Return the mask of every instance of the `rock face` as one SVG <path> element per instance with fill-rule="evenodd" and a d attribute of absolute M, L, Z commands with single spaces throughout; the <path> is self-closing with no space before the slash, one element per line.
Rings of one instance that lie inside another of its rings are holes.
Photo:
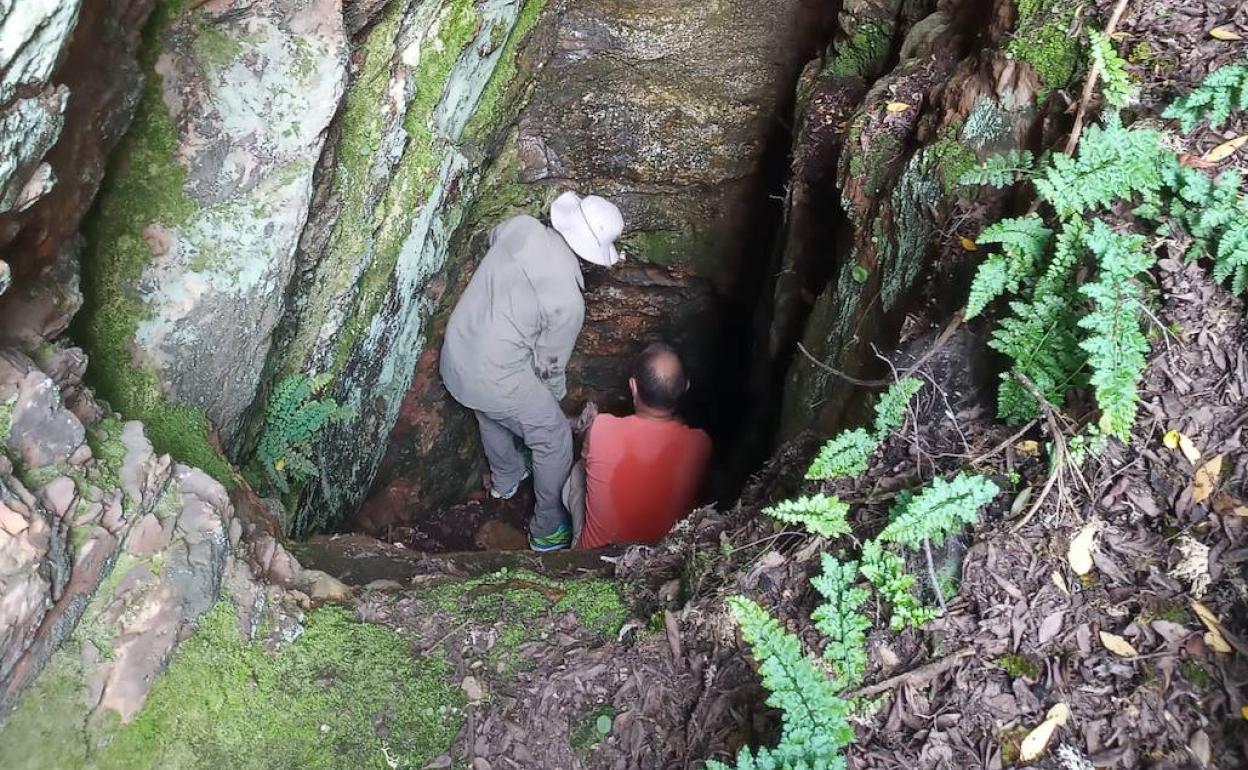
<path fill-rule="evenodd" d="M 989 155 L 1026 144 L 1037 124 L 1036 94 L 1041 84 L 1031 68 L 1007 57 L 1002 49 L 1012 30 L 1010 3 L 1002 2 L 988 19 L 975 18 L 965 5 L 946 4 L 938 10 L 891 0 L 853 0 L 841 12 L 841 33 L 822 62 L 814 64 L 805 77 L 783 242 L 777 256 L 777 274 L 769 336 L 772 372 L 784 378 L 780 440 L 809 427 L 826 434 L 836 429 L 849 403 L 850 384 L 790 352 L 796 340 L 818 359 L 843 372 L 862 372 L 877 364 L 869 344 L 898 333 L 905 313 L 905 302 L 936 249 L 964 256 L 955 222 L 974 233 L 974 224 L 1002 206 L 1003 194 L 971 200 L 957 189 L 960 173 Z M 982 30 L 989 45 L 976 55 L 962 59 L 958 30 Z M 880 68 L 894 50 L 900 61 L 887 73 Z M 957 292 L 958 278 L 945 275 L 943 285 Z"/>
<path fill-rule="evenodd" d="M 0 157 L 4 205 L 0 206 L 0 262 L 10 262 L 16 287 L 0 300 L 0 337 L 28 346 L 35 337 L 51 338 L 62 332 L 81 303 L 77 280 L 79 253 L 78 230 L 102 180 L 106 158 L 128 125 L 143 81 L 136 60 L 140 32 L 155 0 L 94 0 L 90 3 L 37 1 L 0 3 L 0 35 L 5 41 L 0 61 L 5 83 L 0 88 Z M 56 106 L 55 112 L 35 110 L 32 105 Z M 21 116 L 42 117 L 37 126 Z"/>
<path fill-rule="evenodd" d="M 104 394 L 129 414 L 145 417 L 144 401 L 168 397 L 202 411 L 229 440 L 255 394 L 272 331 L 283 311 L 283 293 L 295 269 L 294 253 L 311 197 L 313 169 L 345 83 L 346 38 L 339 0 L 260 2 L 210 2 L 163 19 L 154 32 L 160 44 L 150 72 L 153 78 L 100 205 L 87 256 L 89 302 L 82 328 L 103 366 L 126 370 L 137 366 L 145 371 L 145 386 L 130 392 L 103 378 Z"/>
<path fill-rule="evenodd" d="M 735 353 L 716 346 L 724 324 L 750 329 L 751 262 L 765 267 L 749 238 L 760 199 L 765 200 L 766 156 L 774 127 L 772 115 L 786 102 L 800 64 L 821 31 L 821 14 L 798 2 L 758 3 L 743 0 L 714 4 L 679 2 L 607 3 L 590 1 L 561 3 L 558 16 L 552 11 L 527 39 L 511 89 L 529 96 L 513 130 L 503 137 L 478 200 L 454 239 L 448 266 L 433 296 L 433 333 L 418 363 L 376 484 L 377 502 L 365 513 L 373 528 L 459 500 L 478 482 L 482 464 L 472 417 L 449 399 L 436 376 L 439 330 L 484 249 L 484 236 L 501 218 L 522 211 L 543 215 L 550 200 L 564 188 L 605 195 L 619 204 L 626 216 L 628 261 L 609 272 L 586 267 L 586 325 L 570 367 L 571 403 L 594 399 L 614 408 L 624 406 L 628 362 L 649 340 L 666 339 L 683 347 L 704 404 L 720 408 L 731 399 L 710 385 L 719 373 L 716 362 Z"/>
<path fill-rule="evenodd" d="M 244 495 L 237 509 L 223 486 L 204 473 L 155 452 L 141 423 L 107 416 L 80 382 L 86 359 L 74 347 L 46 349 L 39 363 L 12 349 L 0 349 L 0 713 L 5 713 L 54 655 L 72 655 L 82 699 L 91 714 L 129 720 L 144 703 L 149 689 L 179 643 L 194 631 L 198 621 L 219 599 L 226 584 L 251 635 L 258 617 L 290 601 L 282 586 L 300 586 L 322 598 L 342 598 L 342 586 L 321 573 L 305 571 L 272 535 L 272 525 Z"/>

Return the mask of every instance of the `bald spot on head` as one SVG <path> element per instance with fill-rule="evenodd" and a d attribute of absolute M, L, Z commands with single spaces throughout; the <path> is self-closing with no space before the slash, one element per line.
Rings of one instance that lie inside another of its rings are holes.
<path fill-rule="evenodd" d="M 663 411 L 674 411 L 688 386 L 688 381 L 681 359 L 674 349 L 664 343 L 654 343 L 646 348 L 639 356 L 633 367 L 632 377 L 636 384 L 638 397 L 646 406 Z"/>

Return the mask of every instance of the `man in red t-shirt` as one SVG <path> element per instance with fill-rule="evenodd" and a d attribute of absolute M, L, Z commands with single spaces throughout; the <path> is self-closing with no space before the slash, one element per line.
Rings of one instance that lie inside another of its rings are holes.
<path fill-rule="evenodd" d="M 634 364 L 629 383 L 636 414 L 626 417 L 598 414 L 592 402 L 587 408 L 588 427 L 580 461 L 575 464 L 563 491 L 563 501 L 573 519 L 573 547 L 595 548 L 613 544 L 657 542 L 699 502 L 711 453 L 711 441 L 704 431 L 687 427 L 675 415 L 676 404 L 690 386 L 681 360 L 670 346 L 655 343 L 645 349 Z"/>

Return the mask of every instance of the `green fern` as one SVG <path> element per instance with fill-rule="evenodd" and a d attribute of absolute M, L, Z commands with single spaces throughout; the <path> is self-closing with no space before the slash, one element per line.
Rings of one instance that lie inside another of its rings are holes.
<path fill-rule="evenodd" d="M 1204 256 L 1210 256 L 1214 262 L 1213 275 L 1218 282 L 1229 282 L 1233 293 L 1241 294 L 1248 290 L 1248 197 L 1242 191 L 1242 176 L 1234 169 L 1225 171 L 1212 180 L 1201 171 L 1183 166 L 1176 162 L 1167 169 L 1167 184 L 1174 192 L 1166 214 L 1180 223 L 1193 240 L 1187 255 L 1189 259 Z M 1161 211 L 1139 212 L 1158 220 L 1162 219 Z"/>
<path fill-rule="evenodd" d="M 1110 114 L 1103 125 L 1090 124 L 1080 140 L 1075 157 L 1059 153 L 1052 156 L 1048 166 L 1035 179 L 1035 187 L 1043 199 L 1063 218 L 1075 216 L 1096 208 L 1105 208 L 1120 200 L 1130 200 L 1136 195 L 1147 197 L 1156 194 L 1162 184 L 1162 167 L 1170 152 L 1160 141 L 1160 134 L 1154 130 L 1124 127 L 1117 115 Z"/>
<path fill-rule="evenodd" d="M 844 768 L 844 762 L 839 753 L 854 740 L 854 732 L 847 719 L 850 704 L 839 696 L 833 683 L 804 651 L 798 638 L 784 629 L 765 609 L 747 598 L 738 596 L 727 601 L 759 666 L 762 683 L 770 692 L 766 703 L 782 712 L 782 731 L 779 743 L 774 749 L 761 748 L 754 752 L 745 747 L 737 757 L 737 770 L 796 768 Z M 708 767 L 726 767 L 721 763 L 708 763 Z"/>
<path fill-rule="evenodd" d="M 1112 38 L 1097 30 L 1091 30 L 1089 34 L 1091 39 L 1090 51 L 1094 64 L 1100 68 L 1102 83 L 1102 93 L 1106 103 L 1115 108 L 1123 108 L 1134 100 L 1137 92 L 1126 69 L 1126 62 L 1118 54 Z"/>
<path fill-rule="evenodd" d="M 858 610 L 868 597 L 868 591 L 854 585 L 858 577 L 858 564 L 854 562 L 841 562 L 826 552 L 821 556 L 822 573 L 809 581 L 825 601 L 810 614 L 815 627 L 828 638 L 822 657 L 833 666 L 837 674 L 836 685 L 843 688 L 856 686 L 861 680 L 867 663 L 866 644 L 866 632 L 870 627 L 870 620 Z"/>
<path fill-rule="evenodd" d="M 1143 292 L 1138 283 L 1138 276 L 1151 268 L 1155 260 L 1152 254 L 1143 249 L 1144 237 L 1114 233 L 1102 220 L 1094 222 L 1087 244 L 1096 257 L 1099 269 L 1095 280 L 1083 285 L 1079 291 L 1093 301 L 1093 309 L 1079 321 L 1079 326 L 1091 333 L 1080 345 L 1087 354 L 1092 373 L 1090 380 L 1102 413 L 1100 427 L 1103 432 L 1127 440 L 1136 415 L 1138 398 L 1138 384 L 1145 366 L 1149 343 L 1141 327 L 1141 308 Z"/>
<path fill-rule="evenodd" d="M 801 525 L 811 533 L 830 538 L 848 534 L 851 530 L 846 518 L 850 506 L 835 497 L 828 497 L 820 493 L 813 496 L 803 496 L 793 500 L 786 500 L 764 509 L 764 513 L 786 523 Z"/>
<path fill-rule="evenodd" d="M 881 542 L 892 542 L 910 548 L 918 548 L 926 541 L 939 546 L 950 535 L 977 521 L 981 509 L 990 502 L 1001 490 L 986 477 L 960 472 L 950 482 L 938 477 L 897 509 L 891 522 L 877 537 Z"/>
<path fill-rule="evenodd" d="M 1081 386 L 1085 379 L 1080 370 L 1086 361 L 1079 345 L 1075 316 L 1071 308 L 1071 301 L 1065 293 L 1046 293 L 1028 302 L 1010 302 L 1011 314 L 999 321 L 988 345 L 1012 359 L 1011 370 L 1002 373 L 998 396 L 998 416 L 1015 424 L 1037 417 L 1041 407 L 1032 395 L 1014 376 L 1015 372 L 1025 375 L 1049 402 L 1058 407 L 1064 404 L 1068 388 Z"/>
<path fill-rule="evenodd" d="M 1002 245 L 1002 253 L 989 256 L 979 267 L 972 284 L 965 314 L 967 319 L 978 316 L 988 303 L 1006 292 L 1017 293 L 1022 283 L 1033 278 L 1040 260 L 1046 252 L 1053 234 L 1038 215 L 1033 213 L 1023 217 L 1002 220 L 986 228 L 977 239 L 980 245 L 993 243 Z"/>
<path fill-rule="evenodd" d="M 875 438 L 881 442 L 888 434 L 904 425 L 909 404 L 914 395 L 922 388 L 922 382 L 914 377 L 903 377 L 893 382 L 880 398 L 875 407 Z"/>
<path fill-rule="evenodd" d="M 296 374 L 282 380 L 275 388 L 268 402 L 263 430 L 255 452 L 270 481 L 283 493 L 291 492 L 290 481 L 301 482 L 318 474 L 318 468 L 312 457 L 312 443 L 323 428 L 332 423 L 348 419 L 354 414 L 352 410 L 338 405 L 332 398 L 313 399 L 331 380 L 331 374 L 312 375 Z"/>
<path fill-rule="evenodd" d="M 1210 127 L 1216 130 L 1229 118 L 1232 111 L 1248 109 L 1248 64 L 1230 64 L 1211 72 L 1195 90 L 1172 103 L 1162 114 L 1163 118 L 1179 120 L 1183 133 L 1189 133 L 1200 120 L 1208 118 Z"/>
<path fill-rule="evenodd" d="M 936 617 L 939 612 L 939 608 L 924 606 L 913 593 L 916 578 L 906 572 L 904 561 L 901 557 L 885 549 L 878 539 L 867 542 L 863 547 L 860 571 L 891 607 L 890 628 L 899 632 L 908 626 L 917 627 Z"/>
<path fill-rule="evenodd" d="M 864 429 L 860 428 L 843 432 L 825 443 L 813 461 L 806 474 L 807 480 L 828 480 L 840 477 L 850 477 L 858 475 L 867 469 L 870 457 L 879 442 Z"/>
<path fill-rule="evenodd" d="M 960 184 L 970 186 L 986 185 L 997 188 L 1008 187 L 1033 172 L 1034 157 L 1030 151 L 1024 150 L 1012 149 L 1007 152 L 989 157 L 983 163 L 964 172 L 959 179 Z"/>

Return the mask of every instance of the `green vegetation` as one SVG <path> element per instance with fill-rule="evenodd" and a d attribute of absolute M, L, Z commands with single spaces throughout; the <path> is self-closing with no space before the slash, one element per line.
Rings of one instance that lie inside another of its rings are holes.
<path fill-rule="evenodd" d="M 1017 423 L 1039 414 L 1036 393 L 1060 408 L 1069 389 L 1091 385 L 1102 416 L 1089 437 L 1114 436 L 1126 441 L 1136 416 L 1139 384 L 1150 343 L 1141 326 L 1148 315 L 1143 278 L 1156 259 L 1146 237 L 1112 228 L 1106 218 L 1111 211 L 1133 206 L 1137 225 L 1165 236 L 1174 223 L 1182 227 L 1193 241 L 1187 257 L 1210 256 L 1216 280 L 1229 282 L 1236 293 L 1248 290 L 1248 202 L 1239 173 L 1230 169 L 1212 180 L 1202 171 L 1185 167 L 1157 130 L 1125 125 L 1114 110 L 1099 124 L 1090 124 L 1073 156 L 1057 152 L 1034 165 L 1028 152 L 996 157 L 966 175 L 964 182 L 1005 186 L 1020 178 L 1031 181 L 1039 201 L 1039 211 L 991 225 L 978 241 L 1002 245 L 1001 252 L 987 257 L 976 274 L 968 301 L 966 318 L 976 317 L 998 296 L 1015 296 L 989 344 L 1012 360 L 1011 370 L 1002 374 L 998 405 L 1000 416 Z M 1208 105 L 1224 119 L 1229 97 L 1226 89 L 1205 89 L 1210 80 L 1225 86 L 1224 68 L 1213 73 L 1180 110 L 1167 110 L 1185 121 L 1198 119 Z"/>
<path fill-rule="evenodd" d="M 857 27 L 845 42 L 835 47 L 834 53 L 824 69 L 825 74 L 840 77 L 869 77 L 879 73 L 885 64 L 889 54 L 894 24 L 886 24 L 877 20 L 868 20 Z"/>
<path fill-rule="evenodd" d="M 1018 17 L 1014 36 L 1007 48 L 1008 53 L 1014 58 L 1028 63 L 1040 77 L 1045 91 L 1064 88 L 1077 76 L 1083 64 L 1083 48 L 1077 36 L 1071 33 L 1071 29 L 1079 3 L 1075 0 L 1021 0 L 1018 4 Z"/>
<path fill-rule="evenodd" d="M 916 493 L 899 493 L 891 524 L 876 538 L 863 543 L 860 562 L 843 561 L 827 553 L 822 554 L 822 573 L 810 581 L 823 600 L 810 614 L 814 627 L 827 638 L 821 657 L 805 654 L 800 640 L 755 602 L 737 595 L 727 601 L 758 664 L 763 682 L 771 693 L 766 703 L 782 711 L 782 733 L 777 747 L 743 748 L 736 758 L 736 770 L 760 768 L 845 768 L 842 749 L 855 739 L 846 717 L 857 706 L 841 694 L 860 683 L 867 665 L 866 634 L 872 624 L 860 610 L 870 593 L 856 583 L 859 574 L 871 584 L 879 600 L 891 609 L 890 626 L 894 631 L 921 625 L 939 615 L 940 608 L 925 606 L 914 593 L 916 578 L 905 571 L 905 558 L 888 548 L 888 543 L 910 549 L 942 542 L 947 536 L 976 521 L 982 508 L 999 493 L 995 484 L 982 477 L 959 473 L 950 482 L 937 478 Z M 840 434 L 823 447 L 870 443 L 867 452 L 854 460 L 860 474 L 876 444 L 904 424 L 909 402 L 922 384 L 912 377 L 894 382 L 876 405 L 876 432 L 873 436 L 861 428 Z M 846 518 L 849 505 L 821 493 L 779 503 L 764 512 L 786 522 L 802 524 L 810 533 L 830 537 L 851 533 Z M 805 476 L 824 480 L 830 454 L 822 450 Z M 707 762 L 711 770 L 727 770 L 721 762 Z M 851 433 L 859 438 L 847 442 L 843 437 Z"/>
<path fill-rule="evenodd" d="M 921 381 L 912 377 L 905 377 L 893 383 L 881 397 L 876 406 L 875 430 L 873 434 L 861 428 L 842 432 L 824 444 L 806 473 L 807 480 L 826 480 L 857 475 L 865 470 L 871 456 L 882 440 L 890 431 L 901 427 L 904 423 L 909 402 L 922 386 Z"/>
<path fill-rule="evenodd" d="M 611 705 L 601 705 L 587 713 L 573 723 L 569 733 L 569 745 L 581 758 L 584 763 L 589 764 L 592 753 L 605 738 L 611 733 L 615 712 Z"/>
<path fill-rule="evenodd" d="M 484 141 L 499 128 L 505 116 L 516 114 L 525 84 L 517 81 L 517 53 L 520 46 L 537 24 L 547 0 L 525 0 L 506 38 L 500 58 L 483 91 L 473 115 L 465 127 L 463 136 L 466 141 Z M 502 27 L 495 27 L 496 34 Z"/>
<path fill-rule="evenodd" d="M 819 493 L 812 496 L 803 496 L 790 500 L 786 500 L 764 509 L 764 513 L 785 523 L 801 525 L 810 532 L 829 538 L 849 533 L 851 529 L 846 519 L 850 506 L 835 497 L 828 497 Z"/>
<path fill-rule="evenodd" d="M 859 609 L 869 596 L 866 590 L 855 585 L 860 567 L 853 561 L 843 563 L 825 552 L 821 557 L 823 573 L 811 579 L 810 583 L 825 600 L 810 614 L 813 624 L 828 640 L 821 657 L 833 667 L 839 689 L 858 683 L 864 674 L 867 662 L 866 647 L 866 632 L 871 627 L 868 619 Z"/>
<path fill-rule="evenodd" d="M 1171 104 L 1163 113 L 1164 118 L 1178 120 L 1182 131 L 1188 134 L 1200 120 L 1208 120 L 1210 127 L 1216 130 L 1228 119 L 1232 111 L 1248 109 L 1248 64 L 1233 64 L 1224 66 L 1209 74 L 1195 90 Z"/>
<path fill-rule="evenodd" d="M 439 652 L 416 658 L 400 635 L 380 626 L 359 623 L 344 609 L 327 607 L 308 614 L 305 633 L 275 654 L 240 638 L 232 606 L 224 601 L 205 617 L 198 632 L 180 646 L 165 674 L 153 686 L 147 702 L 132 722 L 118 726 L 114 720 L 92 720 L 93 740 L 65 740 L 64 725 L 88 719 L 79 653 L 71 645 L 56 656 L 48 671 L 29 692 L 0 735 L 0 748 L 8 767 L 66 770 L 89 767 L 104 770 L 252 768 L 295 768 L 386 767 L 386 755 L 397 758 L 404 767 L 420 767 L 448 750 L 459 726 L 463 694 L 450 682 L 451 669 Z"/>
<path fill-rule="evenodd" d="M 1113 39 L 1098 30 L 1091 30 L 1089 34 L 1091 44 L 1090 51 L 1093 63 L 1100 68 L 1100 76 L 1102 80 L 1102 93 L 1107 105 L 1119 109 L 1127 106 L 1137 96 L 1137 90 L 1131 80 L 1126 68 L 1127 62 L 1118 55 Z"/>
<path fill-rule="evenodd" d="M 939 608 L 924 606 L 914 594 L 915 577 L 905 571 L 905 562 L 902 557 L 884 548 L 879 539 L 868 542 L 863 546 L 861 572 L 876 590 L 880 596 L 892 609 L 889 626 L 893 631 L 900 631 L 907 627 L 917 627 L 939 615 Z"/>
<path fill-rule="evenodd" d="M 736 761 L 737 770 L 814 767 L 829 768 L 845 768 L 844 759 L 839 756 L 842 749 L 854 740 L 854 732 L 848 721 L 849 702 L 839 696 L 835 686 L 813 659 L 805 654 L 797 637 L 786 631 L 765 609 L 745 597 L 732 597 L 727 601 L 758 663 L 763 685 L 770 691 L 766 703 L 782 712 L 782 735 L 776 748 L 741 749 Z M 707 770 L 727 770 L 722 763 L 711 761 L 706 763 Z"/>
<path fill-rule="evenodd" d="M 229 488 L 234 485 L 232 468 L 211 442 L 209 421 L 199 409 L 166 402 L 159 378 L 151 369 L 132 360 L 131 344 L 146 311 L 132 291 L 152 257 L 145 235 L 150 226 L 174 227 L 185 222 L 199 207 L 183 190 L 188 171 L 175 159 L 179 136 L 161 97 L 161 78 L 153 71 L 161 36 L 186 0 L 162 0 L 145 29 L 141 58 L 148 76 L 139 107 L 106 177 L 98 206 L 83 228 L 89 248 L 82 261 L 84 295 L 88 300 L 75 321 L 75 334 L 92 353 L 90 381 L 98 393 L 127 418 L 142 420 L 153 446 L 187 465 L 201 468 Z"/>
<path fill-rule="evenodd" d="M 263 431 L 257 446 L 257 456 L 271 482 L 285 494 L 291 491 L 290 481 L 301 483 L 318 475 L 319 469 L 312 457 L 312 442 L 324 427 L 332 423 L 350 419 L 354 413 L 351 409 L 339 406 L 332 398 L 314 398 L 331 380 L 330 374 L 310 375 L 298 374 L 287 377 L 276 386 L 267 406 Z"/>
<path fill-rule="evenodd" d="M 895 507 L 890 524 L 877 536 L 881 542 L 892 542 L 908 548 L 919 548 L 926 540 L 938 546 L 951 534 L 957 533 L 977 519 L 979 510 L 999 494 L 1000 490 L 993 482 L 981 476 L 960 472 L 949 482 L 939 477 L 932 480 L 931 484 Z"/>
<path fill-rule="evenodd" d="M 1033 659 L 1021 654 L 1007 654 L 999 656 L 992 663 L 1012 677 L 1021 677 L 1034 680 L 1039 676 L 1040 670 L 1038 665 Z"/>

